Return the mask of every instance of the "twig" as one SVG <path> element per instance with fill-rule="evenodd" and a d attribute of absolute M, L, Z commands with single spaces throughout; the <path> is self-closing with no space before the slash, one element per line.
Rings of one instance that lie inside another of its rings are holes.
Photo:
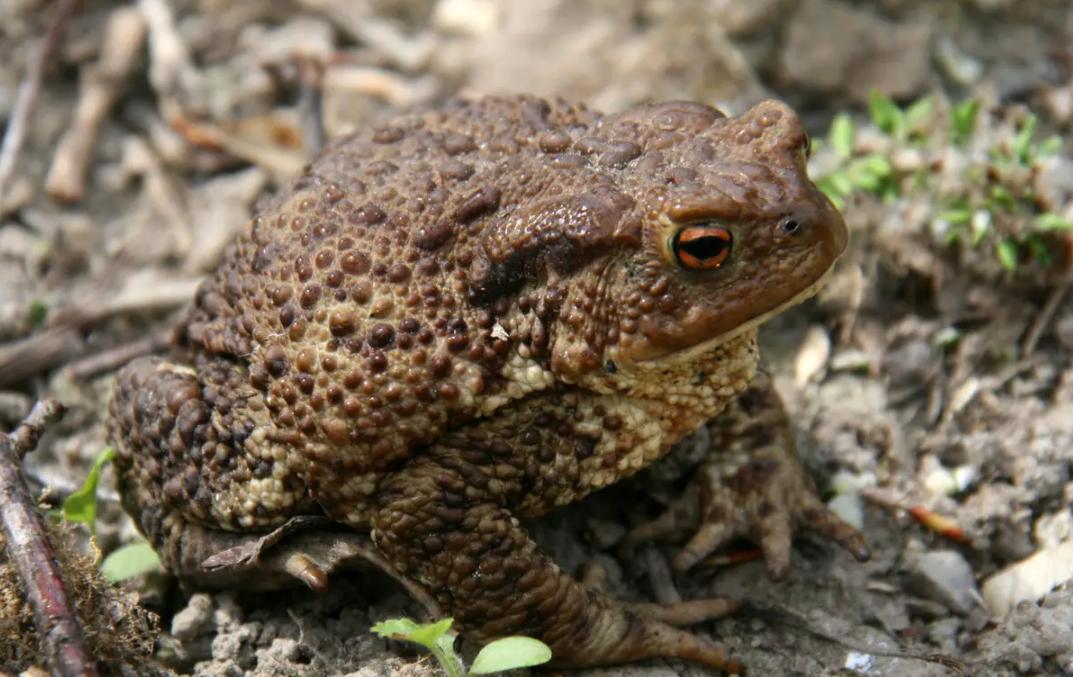
<path fill-rule="evenodd" d="M 44 38 L 32 54 L 27 64 L 26 74 L 19 88 L 0 148 L 0 205 L 5 202 L 8 185 L 14 173 L 16 162 L 26 135 L 27 126 L 35 104 L 45 66 L 59 42 L 64 26 L 79 4 L 79 0 L 60 0 L 48 30 Z"/>
<path fill-rule="evenodd" d="M 1068 276 L 1053 288 L 1044 305 L 1032 322 L 1022 342 L 1022 356 L 1030 355 L 1034 350 L 1043 332 L 1050 323 L 1056 311 L 1073 283 L 1073 277 Z"/>
<path fill-rule="evenodd" d="M 173 328 L 173 322 L 149 336 L 79 359 L 64 368 L 64 375 L 73 380 L 85 380 L 106 372 L 112 371 L 138 357 L 156 352 L 164 348 L 168 344 Z"/>
<path fill-rule="evenodd" d="M 118 97 L 135 64 L 145 39 L 145 23 L 140 11 L 132 7 L 123 7 L 114 11 L 109 18 L 98 62 L 85 71 L 80 98 L 70 127 L 63 135 L 55 153 L 46 181 L 46 191 L 59 200 L 74 201 L 81 199 L 85 191 L 85 175 L 102 121 Z"/>
<path fill-rule="evenodd" d="M 39 333 L 0 346 L 0 387 L 6 387 L 17 383 L 29 377 L 80 356 L 85 351 L 85 343 L 77 328 L 66 325 L 51 328 Z"/>
<path fill-rule="evenodd" d="M 940 654 L 928 654 L 890 649 L 857 642 L 845 637 L 835 635 L 820 629 L 809 619 L 782 605 L 768 606 L 746 603 L 744 607 L 744 615 L 755 615 L 768 621 L 778 623 L 784 627 L 808 634 L 821 640 L 829 642 L 844 649 L 874 656 L 916 660 L 941 665 L 949 669 L 953 674 L 969 677 L 973 674 L 970 666 L 953 657 Z"/>
<path fill-rule="evenodd" d="M 325 144 L 326 136 L 323 117 L 323 89 L 324 65 L 312 57 L 300 55 L 295 57 L 298 67 L 300 95 L 298 107 L 300 112 L 305 157 L 312 161 L 319 155 Z"/>
<path fill-rule="evenodd" d="M 432 93 L 428 82 L 421 80 L 412 82 L 397 74 L 384 69 L 352 64 L 339 58 L 329 61 L 324 74 L 323 88 L 326 93 L 360 94 L 378 98 L 397 108 L 409 107 Z"/>
<path fill-rule="evenodd" d="M 174 13 L 166 0 L 140 0 L 138 6 L 146 22 L 149 34 L 148 46 L 150 55 L 149 80 L 158 96 L 160 109 L 165 119 L 170 120 L 181 115 L 182 109 L 180 102 L 185 93 L 198 76 L 186 47 L 175 25 Z"/>
<path fill-rule="evenodd" d="M 62 407 L 54 399 L 37 403 L 27 418 L 11 435 L 0 434 L 0 499 L 4 508 L 0 514 L 10 560 L 14 563 L 33 610 L 34 622 L 42 638 L 46 660 L 52 674 L 65 676 L 98 675 L 96 664 L 85 647 L 84 634 L 59 566 L 56 551 L 49 540 L 39 513 L 21 476 L 20 458 L 35 446 L 44 428 L 62 415 Z"/>
<path fill-rule="evenodd" d="M 82 334 L 88 328 L 116 315 L 166 311 L 182 305 L 192 298 L 200 281 L 199 277 L 161 279 L 150 275 L 136 275 L 129 278 L 124 287 L 118 291 L 98 292 L 97 296 L 107 296 L 104 302 L 87 301 L 82 306 L 59 309 L 50 315 L 51 326 L 42 332 L 0 346 L 0 387 L 11 385 L 37 373 L 49 370 L 79 358 L 85 353 L 87 347 Z"/>
<path fill-rule="evenodd" d="M 248 139 L 210 123 L 198 123 L 188 119 L 177 117 L 171 120 L 172 127 L 194 146 L 219 149 L 258 166 L 279 180 L 287 180 L 299 174 L 306 163 L 300 154 L 283 150 Z"/>

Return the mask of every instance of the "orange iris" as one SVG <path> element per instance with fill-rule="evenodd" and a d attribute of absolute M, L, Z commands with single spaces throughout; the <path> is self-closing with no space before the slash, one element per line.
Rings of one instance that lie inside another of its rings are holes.
<path fill-rule="evenodd" d="M 693 225 L 682 229 L 674 236 L 673 245 L 674 254 L 680 263 L 687 268 L 698 270 L 713 270 L 723 264 L 730 254 L 732 242 L 732 233 L 727 229 L 719 226 L 707 225 Z"/>

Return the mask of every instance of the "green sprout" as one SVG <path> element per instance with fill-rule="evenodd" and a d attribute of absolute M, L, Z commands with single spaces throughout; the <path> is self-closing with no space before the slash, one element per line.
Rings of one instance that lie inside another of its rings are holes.
<path fill-rule="evenodd" d="M 853 122 L 849 116 L 843 113 L 833 118 L 826 141 L 840 162 L 835 170 L 817 180 L 817 185 L 832 201 L 840 209 L 844 208 L 846 199 L 858 190 L 882 196 L 889 192 L 892 168 L 888 159 L 880 153 L 873 153 L 857 158 L 853 158 L 855 132 Z"/>
<path fill-rule="evenodd" d="M 118 548 L 105 557 L 101 565 L 101 573 L 107 580 L 117 583 L 134 577 L 143 574 L 161 571 L 162 565 L 159 556 L 149 543 L 141 540 Z"/>
<path fill-rule="evenodd" d="M 950 118 L 951 139 L 955 144 L 960 146 L 966 144 L 972 136 L 975 130 L 977 117 L 979 110 L 979 101 L 975 98 L 970 98 L 951 107 Z"/>
<path fill-rule="evenodd" d="M 103 467 L 115 458 L 115 449 L 107 446 L 97 457 L 82 486 L 65 500 L 62 509 L 62 517 L 68 521 L 84 524 L 94 536 L 97 511 L 97 489 Z M 109 581 L 119 582 L 140 574 L 161 570 L 162 566 L 158 555 L 147 542 L 141 541 L 123 546 L 110 553 L 101 564 L 102 575 Z"/>
<path fill-rule="evenodd" d="M 30 304 L 27 311 L 27 314 L 30 325 L 34 327 L 39 327 L 43 325 L 48 315 L 48 306 L 42 299 L 35 299 Z"/>
<path fill-rule="evenodd" d="M 96 458 L 92 467 L 80 488 L 68 496 L 63 505 L 62 512 L 64 519 L 73 522 L 85 524 L 89 529 L 91 534 L 95 534 L 95 523 L 97 511 L 97 498 L 96 493 L 103 467 L 115 457 L 115 450 L 111 447 L 106 447 Z"/>
<path fill-rule="evenodd" d="M 1057 135 L 1041 139 L 1039 118 L 1030 113 L 1005 118 L 1013 128 L 1005 140 L 995 141 L 991 128 L 981 125 L 981 103 L 975 97 L 939 108 L 941 100 L 930 95 L 902 107 L 885 94 L 873 90 L 868 97 L 869 122 L 885 139 L 860 144 L 854 120 L 846 112 L 835 116 L 826 137 L 818 146 L 828 148 L 831 154 L 823 164 L 827 171 L 817 176 L 816 184 L 842 210 L 855 195 L 872 195 L 886 201 L 915 195 L 936 206 L 930 218 L 934 235 L 950 246 L 986 247 L 1003 270 L 1014 273 L 1023 262 L 1032 261 L 1043 267 L 1051 265 L 1056 234 L 1073 232 L 1073 222 L 1065 216 L 1046 210 L 1036 190 L 1036 178 L 1044 169 L 1044 162 L 1059 152 L 1063 142 Z M 949 183 L 933 180 L 953 161 L 965 180 Z M 1004 124 L 1001 115 L 992 124 Z"/>
<path fill-rule="evenodd" d="M 407 641 L 418 644 L 429 650 L 449 677 L 488 674 L 543 664 L 551 659 L 552 653 L 548 646 L 536 639 L 520 636 L 505 637 L 488 643 L 481 649 L 468 670 L 454 648 L 457 633 L 451 630 L 453 619 L 449 618 L 430 623 L 420 624 L 408 618 L 397 618 L 383 621 L 372 626 L 372 631 L 383 638 Z"/>

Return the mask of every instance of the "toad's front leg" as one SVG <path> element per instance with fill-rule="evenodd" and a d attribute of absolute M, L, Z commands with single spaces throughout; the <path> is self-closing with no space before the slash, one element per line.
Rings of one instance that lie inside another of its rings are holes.
<path fill-rule="evenodd" d="M 721 546 L 738 537 L 749 538 L 761 546 L 770 576 L 780 579 L 789 572 L 791 541 L 795 531 L 802 528 L 814 531 L 837 542 L 862 562 L 870 556 L 862 533 L 827 509 L 818 497 L 814 486 L 797 457 L 793 431 L 769 374 L 760 370 L 749 387 L 733 403 L 707 426 L 711 435 L 711 456 L 698 467 L 688 490 L 657 519 L 639 527 L 630 534 L 629 542 L 693 535 L 673 560 L 674 568 L 681 571 L 689 568 Z"/>
<path fill-rule="evenodd" d="M 541 503 L 558 501 L 577 479 L 576 441 L 557 433 L 554 425 L 523 432 L 521 444 L 505 444 L 481 429 L 445 438 L 382 484 L 373 523 L 375 543 L 399 571 L 423 583 L 470 637 L 480 640 L 518 634 L 539 638 L 551 647 L 556 665 L 583 666 L 629 662 L 652 657 L 681 658 L 729 672 L 739 672 L 742 666 L 720 646 L 673 627 L 640 607 L 630 608 L 580 584 L 543 555 L 513 515 L 539 512 Z M 541 471 L 549 466 L 557 469 L 553 474 Z"/>

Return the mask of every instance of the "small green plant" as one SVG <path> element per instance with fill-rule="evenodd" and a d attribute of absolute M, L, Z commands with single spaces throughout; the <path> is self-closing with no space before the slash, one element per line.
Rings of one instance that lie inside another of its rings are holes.
<path fill-rule="evenodd" d="M 840 209 L 845 207 L 850 197 L 862 193 L 886 200 L 916 196 L 930 207 L 931 232 L 948 245 L 986 246 L 1003 269 L 1012 273 L 1027 259 L 1046 267 L 1052 263 L 1051 252 L 1061 233 L 1073 232 L 1073 221 L 1049 210 L 1036 192 L 1037 179 L 1047 160 L 1057 154 L 1063 143 L 1057 135 L 1040 140 L 1038 117 L 1014 107 L 991 114 L 983 125 L 979 99 L 970 99 L 941 108 L 934 97 L 925 97 L 902 107 L 880 92 L 871 92 L 868 103 L 870 121 L 876 131 L 862 144 L 852 120 L 845 112 L 836 116 L 822 145 L 831 149 L 816 183 Z"/>
<path fill-rule="evenodd" d="M 111 447 L 106 447 L 96 458 L 92 467 L 80 488 L 68 496 L 63 505 L 62 510 L 63 518 L 69 521 L 85 524 L 93 535 L 95 533 L 95 523 L 97 511 L 97 498 L 96 493 L 103 467 L 114 458 L 115 450 Z"/>
<path fill-rule="evenodd" d="M 142 540 L 119 547 L 106 556 L 101 564 L 101 573 L 108 580 L 112 582 L 120 582 L 138 575 L 162 570 L 162 565 L 158 555 L 149 543 Z"/>
<path fill-rule="evenodd" d="M 861 157 L 854 157 L 854 146 L 855 132 L 853 123 L 849 116 L 843 113 L 833 119 L 826 141 L 838 159 L 838 164 L 834 170 L 817 180 L 817 185 L 823 190 L 839 209 L 843 209 L 847 198 L 858 190 L 881 196 L 889 195 L 893 186 L 890 181 L 892 174 L 892 168 L 887 157 L 880 153 L 870 153 Z M 901 123 L 889 123 L 895 125 Z"/>
<path fill-rule="evenodd" d="M 35 299 L 30 304 L 27 311 L 27 314 L 30 325 L 34 327 L 39 327 L 43 325 L 48 315 L 48 306 L 42 299 Z"/>
<path fill-rule="evenodd" d="M 487 674 L 543 664 L 552 658 L 551 649 L 544 643 L 530 637 L 514 636 L 494 640 L 481 649 L 468 670 L 454 648 L 457 633 L 451 630 L 453 619 L 447 618 L 432 623 L 420 624 L 408 618 L 397 618 L 383 621 L 372 626 L 372 631 L 384 638 L 408 641 L 421 645 L 431 652 L 449 677 L 464 677 L 468 674 L 473 675 Z"/>
<path fill-rule="evenodd" d="M 97 489 L 103 467 L 115 457 L 115 450 L 111 447 L 106 447 L 97 457 L 82 486 L 65 500 L 62 509 L 62 517 L 69 521 L 85 524 L 90 531 L 91 535 L 95 535 L 95 524 L 97 512 Z M 139 574 L 162 570 L 161 563 L 158 555 L 147 542 L 141 541 L 122 546 L 108 555 L 101 564 L 102 575 L 113 583 L 125 580 Z"/>

